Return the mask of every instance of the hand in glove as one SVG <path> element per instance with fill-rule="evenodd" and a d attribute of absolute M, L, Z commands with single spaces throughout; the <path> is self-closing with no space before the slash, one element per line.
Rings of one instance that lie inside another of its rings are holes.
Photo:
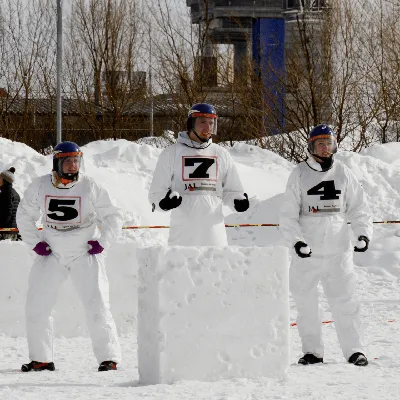
<path fill-rule="evenodd" d="M 99 254 L 104 250 L 104 249 L 97 240 L 90 240 L 92 241 L 88 241 L 88 243 L 91 247 L 88 251 L 88 253 L 92 255 Z"/>
<path fill-rule="evenodd" d="M 237 212 L 242 212 L 246 211 L 249 207 L 249 203 L 248 196 L 245 192 L 244 194 L 244 198 L 242 199 L 235 199 L 234 202 L 234 207 Z"/>
<path fill-rule="evenodd" d="M 369 245 L 369 239 L 365 236 L 362 235 L 358 237 L 358 240 L 354 249 L 355 252 L 364 252 L 368 249 Z"/>
<path fill-rule="evenodd" d="M 182 196 L 180 196 L 178 192 L 174 191 L 175 192 L 171 193 L 171 188 L 167 193 L 165 197 L 159 202 L 159 206 L 162 210 L 167 211 L 168 211 L 177 207 L 182 203 Z"/>
<path fill-rule="evenodd" d="M 52 251 L 51 251 L 50 247 L 47 242 L 40 242 L 36 244 L 36 245 L 33 249 L 38 255 L 42 256 L 46 256 L 50 255 Z"/>
<path fill-rule="evenodd" d="M 308 245 L 305 243 L 301 241 L 298 241 L 294 246 L 296 252 L 299 257 L 304 258 L 310 257 L 312 252 Z"/>

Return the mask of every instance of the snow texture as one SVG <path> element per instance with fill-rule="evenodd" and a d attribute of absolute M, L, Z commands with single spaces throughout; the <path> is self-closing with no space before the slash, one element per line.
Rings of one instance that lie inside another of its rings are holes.
<path fill-rule="evenodd" d="M 265 376 L 272 377 L 284 377 L 288 366 L 289 352 L 288 259 L 288 250 L 283 247 L 225 247 L 162 247 L 148 248 L 139 251 L 139 302 L 138 325 L 138 352 L 140 384 L 172 383 L 183 379 L 204 381 Z"/>

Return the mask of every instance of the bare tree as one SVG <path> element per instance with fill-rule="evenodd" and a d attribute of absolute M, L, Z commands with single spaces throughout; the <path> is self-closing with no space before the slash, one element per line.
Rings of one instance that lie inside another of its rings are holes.
<path fill-rule="evenodd" d="M 210 77 L 217 74 L 216 56 L 216 50 L 209 35 L 209 25 L 208 14 L 209 0 L 204 1 L 204 17 L 198 25 L 191 24 L 188 9 L 184 9 L 182 14 L 175 11 L 181 6 L 177 0 L 168 1 L 156 0 L 153 6 L 149 5 L 149 13 L 153 20 L 153 35 L 158 39 L 153 41 L 153 54 L 157 88 L 160 92 L 169 94 L 169 103 L 164 106 L 175 111 L 171 115 L 172 129 L 177 130 L 183 128 L 187 117 L 187 110 L 193 103 L 204 102 L 211 91 Z M 167 110 L 157 110 L 162 113 Z M 211 64 L 206 62 L 211 60 Z"/>
<path fill-rule="evenodd" d="M 35 108 L 33 99 L 42 93 L 42 86 L 39 77 L 39 58 L 43 61 L 51 46 L 52 37 L 48 27 L 53 20 L 51 0 L 37 0 L 27 3 L 20 0 L 4 0 L 2 6 L 2 31 L 3 39 L 6 44 L 3 48 L 6 55 L 4 59 L 6 63 L 3 76 L 7 90 L 7 113 L 18 103 L 17 111 L 18 117 L 8 118 L 8 129 L 6 134 L 10 139 L 22 141 L 31 144 L 37 142 L 34 131 L 36 127 Z M 44 62 L 48 63 L 48 56 Z"/>
<path fill-rule="evenodd" d="M 106 130 L 110 130 L 113 137 L 117 137 L 117 131 L 123 127 L 123 115 L 130 103 L 145 97 L 145 79 L 140 80 L 136 73 L 139 63 L 141 37 L 143 30 L 140 26 L 141 17 L 136 1 L 120 0 L 115 1 L 109 0 L 74 0 L 73 5 L 67 40 L 68 45 L 66 61 L 68 78 L 68 90 L 71 95 L 78 99 L 82 112 L 88 114 L 86 121 L 95 138 L 108 137 Z"/>

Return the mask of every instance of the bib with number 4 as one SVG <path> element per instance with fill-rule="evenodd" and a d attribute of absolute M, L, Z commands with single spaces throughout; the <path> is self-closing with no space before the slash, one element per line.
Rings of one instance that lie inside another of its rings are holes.
<path fill-rule="evenodd" d="M 302 206 L 301 215 L 311 215 L 320 216 L 345 212 L 345 190 L 347 182 L 347 178 L 344 170 L 338 163 L 334 164 L 332 168 L 327 171 L 323 172 L 312 170 L 305 162 L 298 165 L 301 171 L 300 176 L 301 202 Z"/>

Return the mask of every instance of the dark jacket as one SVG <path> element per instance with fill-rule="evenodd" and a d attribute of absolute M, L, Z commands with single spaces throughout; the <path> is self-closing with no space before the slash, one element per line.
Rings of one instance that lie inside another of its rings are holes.
<path fill-rule="evenodd" d="M 20 201 L 20 197 L 13 187 L 7 182 L 5 180 L 3 184 L 0 188 L 0 228 L 16 228 L 16 216 L 18 205 Z"/>

